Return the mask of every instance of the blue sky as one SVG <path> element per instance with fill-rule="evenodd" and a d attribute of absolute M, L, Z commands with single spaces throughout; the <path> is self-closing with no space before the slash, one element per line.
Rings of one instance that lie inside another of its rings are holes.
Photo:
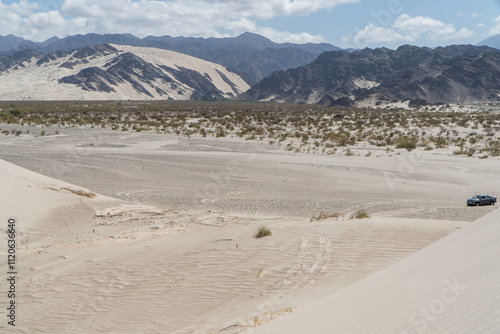
<path fill-rule="evenodd" d="M 462 1 L 439 0 L 216 0 L 0 0 L 0 35 L 12 34 L 36 41 L 42 41 L 53 36 L 63 37 L 79 33 L 131 33 L 137 36 L 158 35 L 207 37 L 235 36 L 245 31 L 261 34 L 277 42 L 326 42 L 342 47 L 362 48 L 383 46 L 393 48 L 403 44 L 409 44 L 432 47 L 453 44 L 475 44 L 484 39 L 500 33 L 500 0 Z"/>

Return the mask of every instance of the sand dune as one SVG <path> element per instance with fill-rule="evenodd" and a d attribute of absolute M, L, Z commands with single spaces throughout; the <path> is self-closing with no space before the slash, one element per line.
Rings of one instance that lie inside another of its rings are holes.
<path fill-rule="evenodd" d="M 498 333 L 500 329 L 500 294 L 498 280 L 500 273 L 497 256 L 500 251 L 500 231 L 498 227 L 500 220 L 500 211 L 496 210 L 459 231 L 448 236 L 395 264 L 359 282 L 291 314 L 256 329 L 253 333 L 425 333 Z"/>
<path fill-rule="evenodd" d="M 12 101 L 23 100 L 137 100 L 165 99 L 188 100 L 196 89 L 181 81 L 167 71 L 162 70 L 161 66 L 165 66 L 175 69 L 187 69 L 209 78 L 210 82 L 226 97 L 233 97 L 249 89 L 249 85 L 240 77 L 223 66 L 183 54 L 166 50 L 154 48 L 112 45 L 119 51 L 108 55 L 86 57 L 85 62 L 75 64 L 70 68 L 59 66 L 67 62 L 75 62 L 73 56 L 77 51 L 38 66 L 34 59 L 28 62 L 24 62 L 22 67 L 4 72 L 0 76 L 0 100 Z M 162 80 L 156 79 L 147 84 L 139 78 L 132 79 L 142 83 L 148 94 L 141 93 L 129 82 L 110 83 L 114 91 L 109 92 L 84 90 L 77 85 L 58 82 L 65 77 L 75 75 L 87 68 L 97 68 L 106 69 L 106 64 L 118 56 L 129 52 L 149 62 L 169 80 Z M 163 90 L 166 94 L 159 94 L 156 88 Z"/>
<path fill-rule="evenodd" d="M 0 160 L 1 210 L 3 222 L 13 215 L 18 219 L 19 280 L 17 284 L 19 311 L 15 331 L 2 321 L 0 329 L 15 333 L 146 333 L 331 332 L 408 333 L 417 333 L 426 320 L 424 333 L 455 332 L 483 325 L 484 332 L 498 328 L 495 254 L 498 250 L 496 226 L 498 211 L 490 207 L 466 209 L 463 204 L 445 204 L 471 190 L 481 182 L 493 188 L 498 184 L 495 159 L 471 166 L 470 160 L 438 155 L 419 162 L 413 173 L 400 173 L 392 192 L 384 173 L 398 173 L 393 160 L 289 155 L 269 150 L 262 144 L 223 142 L 224 150 L 212 140 L 182 142 L 168 137 L 140 134 L 115 136 L 103 132 L 83 154 L 79 134 L 32 139 L 27 137 L 2 139 L 2 157 L 71 182 L 60 181 Z M 207 184 L 219 184 L 217 195 L 201 198 L 189 196 Z M 310 222 L 310 216 L 326 208 L 341 210 L 340 216 Z M 354 211 L 361 207 L 367 208 L 373 216 L 368 219 L 350 219 Z M 253 238 L 257 228 L 263 225 L 269 227 L 274 235 L 260 239 Z M 420 309 L 440 312 L 430 320 L 419 315 Z M 6 268 L 6 247 L 0 250 L 1 268 Z M 473 216 L 492 212 L 477 223 L 470 224 Z M 458 288 L 457 297 L 444 291 L 451 284 Z M 227 174 L 228 166 L 242 166 L 236 174 Z M 416 325 L 407 322 L 416 311 Z M 2 293 L 0 305 L 7 305 L 7 297 Z M 432 192 L 441 202 L 425 196 Z M 332 189 L 325 180 L 335 180 Z M 212 179 L 215 174 L 229 178 Z M 362 182 L 364 189 L 353 190 Z"/>
<path fill-rule="evenodd" d="M 280 310 L 299 301 L 310 302 L 326 291 L 336 291 L 410 254 L 454 230 L 458 222 L 444 222 L 437 228 L 428 221 L 388 219 L 353 222 L 329 220 L 311 223 L 302 219 L 259 219 L 241 218 L 214 212 L 183 212 L 127 203 L 100 196 L 90 198 L 66 191 L 52 190 L 61 188 L 82 189 L 72 185 L 35 174 L 2 161 L 2 184 L 10 183 L 10 204 L 2 213 L 17 216 L 19 220 L 19 237 L 30 236 L 18 249 L 21 260 L 18 302 L 26 310 L 19 314 L 17 329 L 22 333 L 116 333 L 159 332 L 163 333 L 238 329 L 238 331 L 266 320 L 260 313 L 263 308 Z M 272 237 L 260 240 L 253 238 L 256 228 L 263 223 L 271 227 L 274 233 Z M 37 205 L 26 210 L 20 202 L 30 196 Z"/>
<path fill-rule="evenodd" d="M 61 129 L 61 134 L 56 136 L 3 136 L 0 142 L 2 158 L 33 171 L 92 189 L 98 193 L 136 203 L 188 211 L 212 210 L 240 216 L 284 217 L 308 219 L 322 211 L 333 213 L 340 211 L 347 214 L 361 208 L 367 209 L 372 215 L 408 218 L 467 221 L 472 221 L 491 211 L 491 207 L 466 208 L 464 200 L 478 191 L 495 194 L 500 184 L 500 168 L 496 158 L 481 160 L 449 155 L 446 151 L 412 151 L 401 150 L 391 156 L 382 147 L 370 157 L 358 156 L 291 154 L 264 142 L 247 141 L 237 138 L 189 138 L 166 135 L 139 133 L 128 133 L 99 129 Z M 31 128 L 33 134 L 41 130 Z"/>

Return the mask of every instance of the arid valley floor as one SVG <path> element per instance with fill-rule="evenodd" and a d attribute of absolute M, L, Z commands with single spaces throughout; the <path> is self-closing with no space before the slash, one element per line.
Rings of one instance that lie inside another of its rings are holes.
<path fill-rule="evenodd" d="M 165 133 L 121 131 L 89 126 L 69 127 L 53 125 L 46 127 L 26 125 L 4 125 L 8 130 L 22 128 L 22 135 L 0 135 L 1 220 L 16 217 L 18 246 L 18 321 L 14 333 L 232 333 L 259 331 L 290 316 L 300 315 L 301 310 L 368 278 L 441 239 L 474 225 L 474 221 L 486 215 L 497 220 L 496 206 L 466 207 L 465 200 L 477 193 L 500 194 L 500 157 L 484 158 L 455 154 L 450 146 L 431 150 L 378 147 L 367 141 L 344 147 L 331 154 L 319 151 L 289 150 L 265 140 L 226 135 L 222 137 Z M 389 297 L 398 300 L 417 298 L 419 281 L 407 281 L 407 294 Z M 398 332 L 417 333 L 420 328 L 403 321 L 394 325 Z M 273 235 L 258 239 L 253 236 L 261 225 L 268 227 Z M 2 294 L 0 316 L 5 320 L 6 295 Z M 449 259 L 440 266 L 458 268 L 457 259 Z M 3 238 L 0 253 L 4 267 L 7 247 Z M 370 218 L 356 218 L 359 209 L 366 211 Z M 397 294 L 398 275 L 396 271 L 391 274 Z M 466 285 L 472 287 L 477 277 L 472 275 Z M 285 332 L 283 328 L 268 329 L 269 333 Z M 498 289 L 493 291 L 493 304 L 498 298 Z M 464 248 L 472 247 L 464 237 Z M 373 303 L 373 298 L 366 296 L 367 303 Z"/>

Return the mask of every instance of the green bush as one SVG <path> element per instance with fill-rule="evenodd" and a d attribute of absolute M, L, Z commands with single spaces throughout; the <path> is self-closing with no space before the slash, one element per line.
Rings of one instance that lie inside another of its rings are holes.
<path fill-rule="evenodd" d="M 354 218 L 358 219 L 369 218 L 371 217 L 365 209 L 360 209 L 356 211 L 354 215 Z"/>
<path fill-rule="evenodd" d="M 17 117 L 21 116 L 22 112 L 20 110 L 14 109 L 15 110 L 11 110 L 10 112 L 13 116 Z"/>
<path fill-rule="evenodd" d="M 400 136 L 396 141 L 396 148 L 403 148 L 408 150 L 409 151 L 410 151 L 416 148 L 418 140 L 415 136 Z"/>
<path fill-rule="evenodd" d="M 272 234 L 271 230 L 268 227 L 264 226 L 260 226 L 258 229 L 257 233 L 255 234 L 255 238 L 262 238 L 267 236 L 271 236 Z"/>
<path fill-rule="evenodd" d="M 492 156 L 499 156 L 500 154 L 500 142 L 498 141 L 489 141 L 487 145 L 487 150 L 490 154 Z"/>

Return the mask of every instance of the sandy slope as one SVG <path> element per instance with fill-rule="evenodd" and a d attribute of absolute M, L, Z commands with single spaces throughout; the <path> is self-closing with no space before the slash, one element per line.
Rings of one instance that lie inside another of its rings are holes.
<path fill-rule="evenodd" d="M 178 81 L 175 77 L 171 76 L 172 83 L 155 82 L 153 86 L 144 84 L 145 88 L 154 97 L 139 93 L 129 82 L 123 82 L 113 86 L 114 92 L 86 91 L 75 85 L 71 84 L 59 83 L 58 80 L 64 77 L 74 75 L 89 67 L 96 67 L 106 69 L 104 65 L 117 56 L 126 52 L 130 52 L 154 65 L 161 71 L 160 64 L 176 69 L 184 68 L 197 71 L 204 76 L 208 76 L 215 86 L 228 97 L 234 97 L 250 88 L 248 84 L 240 77 L 227 69 L 223 66 L 179 53 L 160 49 L 113 45 L 119 52 L 103 56 L 94 56 L 86 58 L 88 62 L 75 65 L 72 69 L 59 66 L 68 61 L 75 61 L 72 57 L 73 53 L 38 66 L 35 59 L 30 62 L 23 62 L 24 67 L 14 70 L 10 70 L 0 74 L 0 100 L 99 100 L 125 100 L 130 99 L 134 100 L 165 99 L 173 98 L 179 100 L 188 100 L 193 92 L 192 88 Z M 163 89 L 169 95 L 159 95 L 155 87 Z M 235 84 L 233 88 L 224 80 L 223 76 Z"/>
<path fill-rule="evenodd" d="M 450 155 L 446 150 L 408 152 L 404 149 L 390 154 L 380 148 L 352 148 L 355 156 L 303 154 L 291 154 L 265 142 L 248 141 L 237 138 L 189 138 L 166 135 L 121 132 L 98 129 L 60 129 L 61 135 L 53 135 L 54 129 L 44 128 L 47 134 L 41 138 L 30 135 L 0 137 L 0 157 L 21 166 L 52 177 L 87 187 L 101 194 L 143 204 L 173 208 L 186 211 L 209 210 L 242 216 L 284 217 L 308 219 L 322 211 L 333 213 L 340 211 L 347 214 L 363 207 L 376 216 L 465 221 L 473 221 L 490 211 L 491 207 L 466 208 L 463 201 L 476 192 L 496 193 L 500 186 L 500 166 L 495 158 L 481 160 Z M 40 134 L 41 128 L 28 128 L 32 134 Z M 369 157 L 365 157 L 368 150 L 373 154 Z"/>
<path fill-rule="evenodd" d="M 22 333 L 117 333 L 158 332 L 162 333 L 218 330 L 229 327 L 240 328 L 255 324 L 254 316 L 266 308 L 283 308 L 290 303 L 290 299 L 310 301 L 326 291 L 335 291 L 410 254 L 429 243 L 440 238 L 456 228 L 458 222 L 442 222 L 438 228 L 430 221 L 387 219 L 353 222 L 329 220 L 313 223 L 299 219 L 245 219 L 212 212 L 184 212 L 123 203 L 101 196 L 91 199 L 63 191 L 51 190 L 64 187 L 79 189 L 74 186 L 38 175 L 2 161 L 1 183 L 8 184 L 9 196 L 2 195 L 2 202 L 8 205 L 2 212 L 2 220 L 15 215 L 19 221 L 19 239 L 28 236 L 29 240 L 19 246 L 20 262 L 17 301 L 24 311 L 18 314 L 18 330 Z M 274 236 L 259 241 L 251 236 L 261 223 L 272 227 Z M 37 205 L 28 206 L 22 199 L 29 199 Z"/>
<path fill-rule="evenodd" d="M 256 333 L 431 333 L 498 333 L 500 329 L 500 294 L 498 256 L 500 252 L 500 211 L 496 210 L 466 227 L 446 237 L 401 261 L 337 293 L 333 294 L 294 313 L 267 324 L 251 332 Z"/>
<path fill-rule="evenodd" d="M 82 138 L 91 138 L 92 130 L 87 129 L 81 138 L 78 132 L 38 138 L 26 136 L 1 138 L 2 157 L 45 172 L 109 195 L 119 195 L 126 189 L 134 195 L 118 200 L 103 196 L 88 198 L 63 189 L 86 189 L 40 175 L 0 160 L 2 221 L 13 215 L 19 219 L 19 315 L 15 333 L 231 333 L 259 330 L 275 333 L 301 328 L 301 333 L 330 328 L 330 319 L 347 320 L 347 330 L 373 325 L 382 334 L 386 328 L 414 332 L 415 327 L 404 327 L 408 310 L 428 306 L 455 277 L 468 288 L 443 310 L 441 321 L 433 320 L 427 326 L 459 326 L 450 316 L 468 310 L 463 300 L 473 300 L 472 295 L 483 296 L 481 284 L 490 284 L 494 295 L 497 273 L 486 264 L 494 260 L 496 232 L 492 224 L 468 223 L 473 216 L 464 216 L 463 204 L 445 204 L 473 190 L 477 183 L 494 188 L 498 183 L 496 160 L 480 161 L 439 155 L 414 163 L 415 171 L 401 174 L 391 158 L 327 157 L 284 154 L 265 149 L 263 144 L 222 142 L 224 149 L 211 140 L 182 142 L 170 137 L 100 132 L 102 137 L 92 138 L 93 147 L 82 147 Z M 189 194 L 214 182 L 213 175 L 227 175 L 229 179 L 219 178 L 219 192 L 207 201 L 195 204 Z M 310 222 L 309 217 L 324 208 L 345 209 L 341 217 Z M 373 214 L 373 218 L 361 220 L 349 219 L 351 212 L 364 204 Z M 270 227 L 274 235 L 256 240 L 253 235 L 261 224 Z M 213 203 L 240 200 L 229 215 Z M 425 208 L 421 211 L 411 206 L 401 209 L 404 197 L 413 194 L 410 200 Z M 488 307 L 484 325 L 495 324 L 494 307 Z M 6 268 L 6 248 L 2 238 L 0 253 L 0 268 Z M 383 172 L 398 173 L 392 191 Z M 466 225 L 466 227 L 419 253 L 414 253 Z M 351 191 L 361 202 L 342 204 Z M 428 195 L 432 190 L 437 197 L 449 193 L 441 204 Z M 477 215 L 493 210 L 487 207 L 468 210 Z M 227 172 L 234 165 L 242 166 L 235 175 Z M 388 322 L 373 322 L 382 313 Z M 259 198 L 274 200 L 267 208 Z M 6 296 L 2 293 L 0 303 L 6 305 Z M 496 210 L 487 219 L 495 221 Z M 485 273 L 484 280 L 477 281 L 480 273 Z M 308 310 L 323 316 L 316 319 Z M 444 203 L 450 210 L 441 212 Z M 0 318 L 5 319 L 5 311 L 0 311 Z M 273 318 L 279 319 L 258 328 Z M 333 201 L 324 204 L 329 195 Z"/>
<path fill-rule="evenodd" d="M 96 194 L 95 198 L 89 198 L 72 193 L 71 190 L 78 191 L 91 192 L 87 189 L 41 175 L 19 167 L 0 159 L 0 173 L 2 189 L 1 198 L 2 211 L 1 209 L 2 219 L 10 217 L 18 217 L 25 230 L 30 230 L 39 228 L 47 223 L 43 220 L 55 210 L 62 206 L 80 205 L 82 207 L 88 207 L 90 212 L 102 205 L 107 206 L 111 202 L 118 202 L 117 200 Z"/>
<path fill-rule="evenodd" d="M 113 45 L 114 47 L 122 52 L 130 52 L 153 64 L 163 65 L 177 69 L 186 68 L 196 71 L 210 77 L 215 86 L 224 92 L 233 94 L 235 96 L 249 89 L 250 87 L 243 79 L 236 74 L 228 70 L 224 66 L 207 61 L 180 53 L 172 51 L 155 48 L 137 47 L 122 45 Z M 238 89 L 236 92 L 222 77 L 221 73 L 234 83 Z"/>

